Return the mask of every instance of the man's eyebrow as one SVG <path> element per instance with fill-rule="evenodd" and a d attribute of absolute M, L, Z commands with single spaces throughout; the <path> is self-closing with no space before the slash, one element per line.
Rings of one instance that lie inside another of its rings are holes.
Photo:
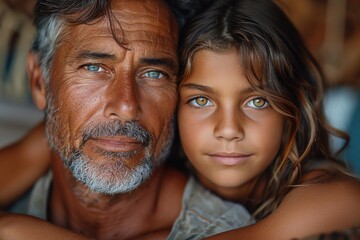
<path fill-rule="evenodd" d="M 140 59 L 140 64 L 147 65 L 159 66 L 163 66 L 174 69 L 177 69 L 177 63 L 171 58 L 144 58 Z"/>
<path fill-rule="evenodd" d="M 103 59 L 115 60 L 116 58 L 116 56 L 115 55 L 101 52 L 87 51 L 81 51 L 76 55 L 76 59 L 91 59 L 98 60 L 100 59 L 105 60 Z"/>

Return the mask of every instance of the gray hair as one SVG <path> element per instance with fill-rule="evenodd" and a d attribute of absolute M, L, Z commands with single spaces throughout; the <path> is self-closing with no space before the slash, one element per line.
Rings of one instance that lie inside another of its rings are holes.
<path fill-rule="evenodd" d="M 120 23 L 112 16 L 110 4 L 112 0 L 37 0 L 34 10 L 34 23 L 36 31 L 31 51 L 36 55 L 37 60 L 43 71 L 44 77 L 48 83 L 50 69 L 51 71 L 53 57 L 57 47 L 64 33 L 64 26 L 68 24 L 72 25 L 85 24 L 99 20 L 104 17 L 109 18 L 109 26 L 113 35 L 115 40 L 122 46 L 127 43 L 122 42 L 120 37 L 115 35 L 114 24 L 119 25 L 121 30 Z M 200 8 L 199 0 L 195 1 L 185 0 L 165 0 L 174 14 L 177 18 L 180 25 L 184 24 L 186 19 L 190 17 L 190 13 L 194 12 L 195 8 Z M 210 0 L 200 0 L 206 2 Z"/>
<path fill-rule="evenodd" d="M 59 36 L 61 35 L 63 27 L 63 21 L 58 18 L 59 17 L 54 16 L 50 16 L 46 21 L 42 21 L 37 29 L 37 30 L 31 51 L 35 53 L 38 63 L 43 71 L 43 76 L 45 79 L 46 83 L 48 83 L 49 76 L 52 66 L 52 61 L 57 45 L 59 42 Z"/>
<path fill-rule="evenodd" d="M 88 23 L 105 16 L 109 16 L 110 10 L 109 1 L 99 0 L 83 0 L 79 1 L 65 0 L 37 0 L 34 10 L 34 23 L 36 30 L 35 36 L 31 50 L 35 55 L 39 64 L 43 71 L 43 75 L 47 83 L 49 80 L 49 75 L 52 65 L 53 56 L 60 41 L 63 36 L 63 29 L 66 24 L 75 24 L 73 25 Z"/>

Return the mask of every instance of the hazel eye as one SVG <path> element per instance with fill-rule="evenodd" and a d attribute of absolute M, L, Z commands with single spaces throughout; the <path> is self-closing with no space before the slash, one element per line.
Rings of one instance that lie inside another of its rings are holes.
<path fill-rule="evenodd" d="M 198 98 L 194 99 L 197 105 L 201 106 L 205 106 L 208 102 L 209 101 L 205 98 L 199 97 L 201 98 Z"/>
<path fill-rule="evenodd" d="M 190 104 L 196 107 L 204 107 L 213 106 L 213 105 L 212 101 L 205 97 L 196 97 L 189 101 Z"/>
<path fill-rule="evenodd" d="M 266 99 L 261 97 L 256 97 L 258 98 L 255 98 L 251 100 L 247 103 L 247 106 L 252 107 L 250 108 L 262 109 L 268 106 L 269 104 L 269 103 Z"/>

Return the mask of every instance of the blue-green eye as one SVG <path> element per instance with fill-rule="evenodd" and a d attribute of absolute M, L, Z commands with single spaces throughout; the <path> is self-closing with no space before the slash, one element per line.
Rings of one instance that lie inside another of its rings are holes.
<path fill-rule="evenodd" d="M 90 65 L 86 65 L 84 66 L 86 70 L 93 72 L 101 72 L 105 70 L 99 65 L 97 64 L 88 64 Z"/>
<path fill-rule="evenodd" d="M 192 99 L 189 102 L 189 104 L 194 106 L 197 107 L 207 107 L 215 105 L 212 102 L 212 101 L 205 97 L 196 97 Z"/>
<path fill-rule="evenodd" d="M 249 102 L 248 101 L 246 105 L 252 108 L 261 109 L 265 108 L 265 107 L 269 106 L 269 103 L 265 98 L 261 97 L 257 97 L 253 99 L 252 98 Z"/>
<path fill-rule="evenodd" d="M 148 78 L 152 78 L 157 79 L 164 78 L 165 76 L 164 74 L 158 71 L 151 71 L 147 72 L 143 75 Z"/>

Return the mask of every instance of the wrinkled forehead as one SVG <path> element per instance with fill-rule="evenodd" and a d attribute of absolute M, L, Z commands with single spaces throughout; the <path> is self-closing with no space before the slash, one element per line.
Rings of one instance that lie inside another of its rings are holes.
<path fill-rule="evenodd" d="M 177 21 L 171 10 L 163 0 L 117 0 L 111 2 L 111 13 L 88 24 L 74 25 L 66 25 L 64 33 L 64 38 L 65 42 L 71 42 L 79 47 L 83 44 L 87 44 L 93 39 L 94 41 L 107 38 L 112 38 L 125 48 L 134 49 L 139 46 L 149 48 L 149 50 L 164 47 L 164 51 L 171 52 L 177 52 L 177 47 L 179 30 Z"/>
<path fill-rule="evenodd" d="M 158 34 L 162 36 L 168 36 L 177 40 L 178 36 L 178 30 L 177 21 L 171 10 L 163 0 L 116 0 L 111 3 L 112 14 L 120 24 L 124 32 L 129 34 L 129 40 L 137 40 L 135 39 L 130 39 L 133 37 L 139 37 L 143 36 L 142 32 L 149 33 Z"/>

